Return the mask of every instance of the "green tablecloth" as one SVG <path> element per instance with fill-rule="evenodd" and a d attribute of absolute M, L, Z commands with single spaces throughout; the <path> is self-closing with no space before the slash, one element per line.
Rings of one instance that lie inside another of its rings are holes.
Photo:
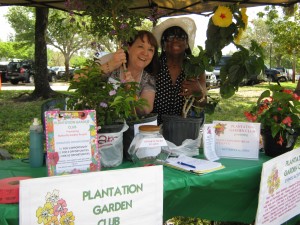
<path fill-rule="evenodd" d="M 164 167 L 164 221 L 175 216 L 195 217 L 217 221 L 233 221 L 247 223 L 253 222 L 255 218 L 258 201 L 258 197 L 262 164 L 270 158 L 262 154 L 259 160 L 221 159 L 220 161 L 226 167 L 224 169 L 200 176 L 176 170 L 168 167 Z M 25 163 L 20 160 L 8 160 L 0 162 L 0 179 L 15 176 L 21 176 L 42 177 L 47 176 L 46 168 L 30 168 L 28 163 Z M 0 224 L 5 225 L 18 224 L 19 208 L 18 204 L 0 204 Z M 135 167 L 135 165 L 129 162 L 125 162 L 115 169 Z"/>

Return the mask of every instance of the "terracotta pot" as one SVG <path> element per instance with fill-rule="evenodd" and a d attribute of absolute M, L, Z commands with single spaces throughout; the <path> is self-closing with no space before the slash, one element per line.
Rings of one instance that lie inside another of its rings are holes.
<path fill-rule="evenodd" d="M 263 145 L 264 151 L 267 156 L 275 157 L 285 153 L 293 149 L 298 137 L 298 133 L 291 134 L 287 134 L 287 140 L 284 141 L 281 145 L 277 143 L 279 139 L 279 133 L 273 138 L 270 130 L 268 129 L 264 130 L 262 130 L 261 133 L 263 141 Z"/>

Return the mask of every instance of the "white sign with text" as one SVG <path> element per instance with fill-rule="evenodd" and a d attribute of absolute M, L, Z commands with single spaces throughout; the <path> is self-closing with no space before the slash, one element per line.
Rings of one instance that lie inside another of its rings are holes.
<path fill-rule="evenodd" d="M 225 121 L 213 121 L 215 129 L 215 147 L 217 155 L 221 158 L 231 158 L 254 159 L 258 159 L 259 155 L 259 147 L 260 127 L 260 123 L 241 122 Z"/>
<path fill-rule="evenodd" d="M 163 224 L 163 170 L 162 166 L 149 166 L 151 167 L 136 168 L 107 171 L 41 178 L 29 179 L 20 182 L 20 225 L 48 224 L 73 224 L 96 225 L 129 225 L 152 224 Z"/>
<path fill-rule="evenodd" d="M 258 225 L 267 225 L 282 224 L 300 213 L 300 147 L 270 160 L 263 164 L 260 186 L 259 196 L 259 200 L 255 224 Z"/>

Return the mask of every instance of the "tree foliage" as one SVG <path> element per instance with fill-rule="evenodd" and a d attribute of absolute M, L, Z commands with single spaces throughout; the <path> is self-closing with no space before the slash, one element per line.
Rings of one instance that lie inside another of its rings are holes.
<path fill-rule="evenodd" d="M 260 18 L 252 21 L 253 27 L 246 31 L 246 35 L 242 43 L 249 42 L 250 38 L 256 40 L 265 46 L 265 54 L 270 54 L 272 61 L 276 62 L 276 66 L 282 66 L 283 60 L 287 58 L 290 62 L 294 54 L 299 55 L 300 51 L 300 38 L 299 40 L 300 32 L 300 14 L 297 3 L 293 7 L 285 8 L 270 6 L 265 7 L 265 11 L 258 14 Z"/>
<path fill-rule="evenodd" d="M 56 48 L 63 54 L 64 58 L 64 64 L 66 68 L 67 75 L 69 71 L 69 65 L 71 57 L 82 48 L 85 48 L 90 45 L 91 39 L 93 38 L 87 31 L 85 26 L 88 21 L 85 20 L 85 18 L 73 15 L 72 18 L 68 13 L 61 11 L 56 10 L 52 10 L 52 12 L 49 17 L 49 22 L 47 36 L 47 40 L 48 44 Z"/>
<path fill-rule="evenodd" d="M 0 42 L 0 58 L 13 59 L 33 59 L 34 54 L 34 50 L 33 46 L 28 47 L 23 45 L 23 43 L 17 42 Z"/>

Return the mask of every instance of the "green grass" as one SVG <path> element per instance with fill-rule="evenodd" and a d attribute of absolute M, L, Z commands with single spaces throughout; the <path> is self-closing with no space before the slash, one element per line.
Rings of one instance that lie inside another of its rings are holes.
<path fill-rule="evenodd" d="M 0 95 L 0 148 L 6 149 L 15 159 L 27 158 L 29 151 L 29 129 L 34 117 L 41 118 L 41 106 L 44 100 L 29 102 L 23 102 L 17 101 L 16 97 L 20 96 L 22 94 L 30 93 L 30 91 L 5 91 L 1 90 Z M 221 99 L 213 115 L 206 115 L 206 123 L 210 123 L 214 120 L 237 121 L 245 121 L 244 112 L 250 109 L 250 108 L 256 101 L 261 92 L 267 88 L 268 82 L 254 86 L 250 86 L 240 87 L 239 91 L 234 96 L 229 99 Z M 296 83 L 286 82 L 281 85 L 295 90 Z M 218 89 L 208 91 L 212 95 L 217 95 Z M 299 138 L 296 147 L 300 147 L 300 142 Z"/>

